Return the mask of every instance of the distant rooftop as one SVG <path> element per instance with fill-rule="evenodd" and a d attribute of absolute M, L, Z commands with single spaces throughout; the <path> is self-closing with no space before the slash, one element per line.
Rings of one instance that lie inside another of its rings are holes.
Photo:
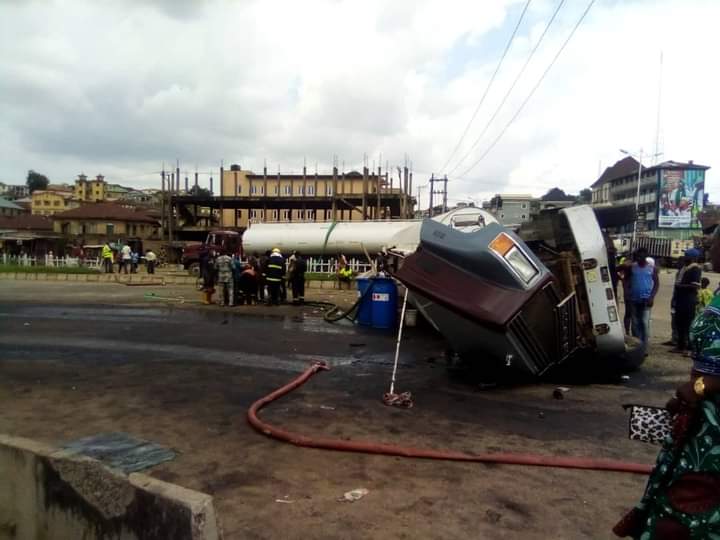
<path fill-rule="evenodd" d="M 13 202 L 8 200 L 1 197 L 0 198 L 0 208 L 10 209 L 13 210 L 24 211 L 24 209 Z"/>
<path fill-rule="evenodd" d="M 636 159 L 631 156 L 627 156 L 606 169 L 602 174 L 591 186 L 591 188 L 597 187 L 605 182 L 632 175 L 636 175 L 640 164 Z M 677 162 L 669 160 L 650 167 L 643 167 L 643 172 L 649 171 L 651 172 L 663 169 L 685 169 L 706 170 L 711 167 L 697 164 L 692 161 L 684 162 Z"/>

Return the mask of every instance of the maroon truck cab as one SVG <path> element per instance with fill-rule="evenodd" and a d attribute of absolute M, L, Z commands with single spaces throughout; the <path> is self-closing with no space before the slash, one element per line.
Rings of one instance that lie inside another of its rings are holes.
<path fill-rule="evenodd" d="M 231 256 L 236 255 L 242 256 L 242 248 L 241 233 L 235 231 L 223 230 L 209 231 L 205 242 L 188 244 L 183 250 L 182 261 L 184 268 L 195 274 L 199 274 L 199 262 L 201 250 L 205 247 L 217 253 L 227 254 Z"/>

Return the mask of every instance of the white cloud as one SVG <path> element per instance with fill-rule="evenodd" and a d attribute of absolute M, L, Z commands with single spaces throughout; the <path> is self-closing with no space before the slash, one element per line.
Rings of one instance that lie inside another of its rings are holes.
<path fill-rule="evenodd" d="M 351 166 L 361 165 L 363 153 L 398 164 L 407 152 L 414 164 L 416 186 L 445 162 L 475 108 L 524 2 L 520 1 L 377 0 L 309 0 L 305 2 L 213 1 L 59 1 L 51 2 L 7 2 L 0 4 L 0 140 L 5 156 L 0 162 L 0 181 L 20 182 L 29 168 L 43 171 L 55 181 L 70 181 L 80 170 L 136 185 L 157 183 L 160 164 L 180 158 L 185 169 L 217 170 L 220 159 L 259 169 L 267 158 L 269 168 L 300 169 L 304 160 L 329 168 L 334 154 Z M 659 52 L 664 50 L 663 125 L 665 158 L 719 165 L 713 130 L 720 114 L 714 105 L 720 80 L 710 56 L 720 45 L 714 23 L 720 15 L 720 5 L 712 1 L 665 0 L 657 2 L 598 2 L 525 110 L 490 154 L 464 179 L 452 178 L 451 197 L 482 197 L 497 191 L 542 192 L 556 184 L 573 193 L 595 180 L 599 161 L 605 167 L 619 158 L 618 147 L 654 149 Z M 462 156 L 495 109 L 555 7 L 555 0 L 534 0 L 502 70 L 458 156 Z M 544 44 L 497 120 L 457 172 L 474 162 L 512 115 L 569 32 L 585 3 L 567 2 Z M 712 170 L 708 190 L 713 193 Z"/>

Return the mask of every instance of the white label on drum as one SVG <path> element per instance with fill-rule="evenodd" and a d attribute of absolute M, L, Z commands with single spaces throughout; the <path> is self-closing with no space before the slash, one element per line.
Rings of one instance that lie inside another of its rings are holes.
<path fill-rule="evenodd" d="M 390 297 L 389 293 L 373 293 L 372 296 L 372 301 L 375 302 L 389 302 Z"/>

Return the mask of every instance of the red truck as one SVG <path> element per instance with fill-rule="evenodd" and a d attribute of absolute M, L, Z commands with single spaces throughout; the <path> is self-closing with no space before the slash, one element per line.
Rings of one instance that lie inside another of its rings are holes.
<path fill-rule="evenodd" d="M 185 269 L 194 275 L 199 275 L 200 266 L 199 262 L 201 249 L 206 248 L 217 253 L 224 253 L 232 256 L 236 254 L 242 255 L 242 234 L 236 231 L 224 230 L 209 231 L 206 241 L 202 243 L 192 243 L 185 246 L 182 255 L 182 263 Z"/>

